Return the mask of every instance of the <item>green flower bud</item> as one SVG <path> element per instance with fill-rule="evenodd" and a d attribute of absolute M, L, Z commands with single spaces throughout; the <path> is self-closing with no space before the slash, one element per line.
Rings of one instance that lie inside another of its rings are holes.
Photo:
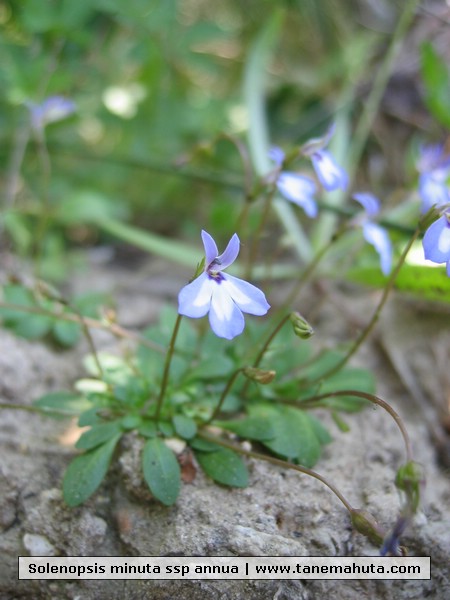
<path fill-rule="evenodd" d="M 410 461 L 400 467 L 397 473 L 395 483 L 398 489 L 404 492 L 409 506 L 413 514 L 417 511 L 420 501 L 420 489 L 424 482 L 425 481 L 422 468 L 419 464 L 413 461 Z"/>
<path fill-rule="evenodd" d="M 296 336 L 300 337 L 302 339 L 308 339 L 314 334 L 314 330 L 308 322 L 300 313 L 296 312 L 292 312 L 290 315 L 290 319 L 293 325 L 294 332 Z"/>
<path fill-rule="evenodd" d="M 244 375 L 250 379 L 256 382 L 264 385 L 272 382 L 275 377 L 276 373 L 274 370 L 263 370 L 258 368 L 250 367 L 245 367 L 243 370 Z"/>
<path fill-rule="evenodd" d="M 374 517 L 368 512 L 362 509 L 351 509 L 351 518 L 352 526 L 360 533 L 365 536 L 374 544 L 378 546 L 382 544 L 385 534 L 378 524 Z"/>

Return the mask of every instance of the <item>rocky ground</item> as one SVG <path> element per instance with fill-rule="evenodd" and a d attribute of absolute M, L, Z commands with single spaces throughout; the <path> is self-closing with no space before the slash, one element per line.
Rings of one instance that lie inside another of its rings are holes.
<path fill-rule="evenodd" d="M 445 432 L 441 424 L 450 390 L 447 371 L 450 345 L 449 314 L 433 306 L 419 306 L 400 298 L 391 299 L 376 333 L 354 360 L 375 370 L 379 395 L 388 400 L 405 419 L 417 459 L 425 468 L 427 480 L 421 514 L 402 540 L 412 556 L 432 556 L 432 580 L 418 581 L 338 581 L 316 580 L 282 581 L 55 581 L 17 581 L 17 556 L 22 555 L 78 555 L 161 556 L 165 555 L 298 556 L 345 556 L 376 555 L 379 550 L 351 529 L 347 512 L 329 490 L 313 479 L 263 463 L 248 461 L 251 485 L 245 489 L 230 489 L 216 485 L 199 472 L 193 482 L 185 485 L 175 506 L 167 508 L 148 498 L 135 472 L 137 442 L 131 435 L 122 443 L 122 454 L 99 491 L 83 506 L 71 510 L 62 502 L 61 478 L 74 453 L 74 424 L 66 420 L 54 420 L 19 410 L 2 410 L 0 420 L 0 599 L 67 600 L 129 599 L 244 600 L 308 600 L 332 595 L 336 600 L 368 598 L 417 599 L 450 597 L 450 491 Z M 383 411 L 369 409 L 348 419 L 352 430 L 343 434 L 330 422 L 333 439 L 315 469 L 331 478 L 354 505 L 371 511 L 386 528 L 394 523 L 400 502 L 392 479 L 405 454 L 398 429 Z M 24 406 L 45 392 L 67 388 L 82 374 L 81 359 L 87 348 L 83 342 L 72 350 L 62 352 L 40 342 L 28 342 L 2 330 L 0 349 L 0 401 Z M 75 292 L 87 287 L 113 291 L 118 303 L 118 321 L 129 328 L 141 328 L 155 318 L 161 306 L 175 297 L 183 278 L 156 261 L 131 275 L 130 269 L 104 264 L 72 282 Z M 334 285 L 320 291 L 326 301 L 314 314 L 314 325 L 325 343 L 356 331 L 355 313 L 364 322 L 377 299 L 373 292 L 339 289 Z M 121 344 L 103 332 L 94 332 L 96 345 L 121 350 Z M 316 303 L 313 298 L 303 306 L 307 315 Z"/>

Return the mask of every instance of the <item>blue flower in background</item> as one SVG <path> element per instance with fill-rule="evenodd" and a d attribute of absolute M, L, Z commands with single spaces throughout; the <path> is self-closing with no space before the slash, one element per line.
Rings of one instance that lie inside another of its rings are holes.
<path fill-rule="evenodd" d="M 75 111 L 75 104 L 72 100 L 59 96 L 51 96 L 44 100 L 41 104 L 29 103 L 27 104 L 30 111 L 31 119 L 31 123 L 34 130 L 38 131 L 42 131 L 47 124 L 61 120 L 67 117 Z"/>
<path fill-rule="evenodd" d="M 369 193 L 355 193 L 352 197 L 362 205 L 367 214 L 362 218 L 358 219 L 358 224 L 362 227 L 363 235 L 367 242 L 372 245 L 380 256 L 380 263 L 381 269 L 384 275 L 388 275 L 392 267 L 392 245 L 387 232 L 384 228 L 370 220 L 377 216 L 380 210 L 380 202 L 375 196 Z"/>
<path fill-rule="evenodd" d="M 422 212 L 425 213 L 433 206 L 440 207 L 450 202 L 450 191 L 447 183 L 450 175 L 450 155 L 446 154 L 443 145 L 438 144 L 422 147 L 420 153 L 420 157 L 417 166 L 420 173 L 419 180 L 419 191 L 422 201 Z"/>
<path fill-rule="evenodd" d="M 446 263 L 447 274 L 450 278 L 450 208 L 443 213 L 441 217 L 430 226 L 425 233 L 423 240 L 424 255 L 426 259 L 439 264 Z"/>
<path fill-rule="evenodd" d="M 332 124 L 325 135 L 321 138 L 313 139 L 306 143 L 302 148 L 302 153 L 310 158 L 318 178 L 325 190 L 330 191 L 335 190 L 339 188 L 346 189 L 348 184 L 348 176 L 346 171 L 336 161 L 331 153 L 325 149 L 334 133 L 336 125 Z"/>
<path fill-rule="evenodd" d="M 181 289 L 178 299 L 179 303 L 178 313 L 193 318 L 200 318 L 209 313 L 209 320 L 212 330 L 217 336 L 228 339 L 232 339 L 243 332 L 245 325 L 243 313 L 261 316 L 267 313 L 270 306 L 267 302 L 264 293 L 252 284 L 223 272 L 228 267 L 235 261 L 239 253 L 240 241 L 237 234 L 233 235 L 224 252 L 219 257 L 217 246 L 213 238 L 205 231 L 201 232 L 205 253 L 205 271 L 193 281 Z"/>
<path fill-rule="evenodd" d="M 313 180 L 309 177 L 286 171 L 281 171 L 277 176 L 276 183 L 278 190 L 283 197 L 301 207 L 309 217 L 313 218 L 317 216 L 318 211 L 316 202 L 314 198 L 316 191 L 316 186 Z M 277 166 L 281 168 L 286 155 L 280 147 L 272 147 L 269 153 L 269 157 L 275 162 Z"/>

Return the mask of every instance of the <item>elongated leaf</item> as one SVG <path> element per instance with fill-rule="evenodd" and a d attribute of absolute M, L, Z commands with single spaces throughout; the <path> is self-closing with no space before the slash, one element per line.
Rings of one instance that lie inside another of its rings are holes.
<path fill-rule="evenodd" d="M 160 438 L 155 437 L 148 440 L 144 446 L 142 458 L 142 464 L 144 477 L 154 497 L 164 504 L 168 506 L 172 505 L 176 500 L 178 496 L 180 488 L 180 467 L 175 455 Z"/>
<path fill-rule="evenodd" d="M 439 267 L 431 267 L 419 265 L 404 264 L 396 279 L 395 285 L 395 289 L 406 294 L 417 296 L 423 299 L 445 303 L 450 303 L 450 278 L 447 277 L 445 266 Z M 356 268 L 351 270 L 347 271 L 346 276 L 349 280 L 373 287 L 377 287 L 381 288 L 385 285 L 386 279 L 382 274 L 378 268 Z"/>
<path fill-rule="evenodd" d="M 274 453 L 285 458 L 298 462 L 308 467 L 312 467 L 318 460 L 321 450 L 321 445 L 329 440 L 320 424 L 305 411 L 291 407 L 263 404 L 250 407 L 251 413 L 271 421 L 275 436 L 269 440 L 262 440 L 262 443 Z"/>
<path fill-rule="evenodd" d="M 450 72 L 444 60 L 439 56 L 430 43 L 425 43 L 422 47 L 421 57 L 422 61 L 422 74 L 426 92 L 425 96 L 428 107 L 436 119 L 442 123 L 445 127 L 450 127 L 449 103 L 450 93 Z"/>
<path fill-rule="evenodd" d="M 106 474 L 116 445 L 122 435 L 119 433 L 104 444 L 77 457 L 71 462 L 65 473 L 63 483 L 63 493 L 65 502 L 72 507 L 78 506 L 84 502 L 97 490 Z"/>
<path fill-rule="evenodd" d="M 104 422 L 94 425 L 88 430 L 81 435 L 76 444 L 76 448 L 86 450 L 90 450 L 104 443 L 119 433 L 121 429 L 118 421 L 114 421 L 112 422 Z"/>
<path fill-rule="evenodd" d="M 53 392 L 44 395 L 33 401 L 33 405 L 44 410 L 56 410 L 65 412 L 69 415 L 77 415 L 92 407 L 91 403 L 84 397 L 72 392 L 66 391 L 59 391 L 57 392 Z"/>
<path fill-rule="evenodd" d="M 233 421 L 234 420 L 214 422 L 219 426 L 232 431 L 243 438 L 254 440 L 269 440 L 274 438 L 275 432 L 271 422 L 264 418 L 255 416 Z"/>
<path fill-rule="evenodd" d="M 189 444 L 194 450 L 198 450 L 202 452 L 214 452 L 220 450 L 222 447 L 208 440 L 205 440 L 199 437 L 197 437 L 190 440 Z"/>
<path fill-rule="evenodd" d="M 98 226 L 111 235 L 151 253 L 180 264 L 194 268 L 198 261 L 202 252 L 180 242 L 162 237 L 112 219 L 99 219 Z"/>
<path fill-rule="evenodd" d="M 175 415 L 172 420 L 175 428 L 176 433 L 182 438 L 187 440 L 192 438 L 196 435 L 197 431 L 197 426 L 194 420 L 190 418 L 183 415 Z"/>
<path fill-rule="evenodd" d="M 237 487 L 246 487 L 248 484 L 248 471 L 246 465 L 238 455 L 231 450 L 222 447 L 220 450 L 212 452 L 204 452 L 196 451 L 195 454 L 200 465 L 207 475 L 217 482 L 228 486 Z"/>
<path fill-rule="evenodd" d="M 81 326 L 77 323 L 65 321 L 60 320 L 55 323 L 53 327 L 52 332 L 57 341 L 61 344 L 68 347 L 75 345 L 79 339 L 81 334 Z"/>

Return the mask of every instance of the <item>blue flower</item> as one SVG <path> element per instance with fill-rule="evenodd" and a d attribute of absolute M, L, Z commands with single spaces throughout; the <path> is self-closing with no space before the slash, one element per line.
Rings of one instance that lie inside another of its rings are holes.
<path fill-rule="evenodd" d="M 325 190 L 330 191 L 340 188 L 346 189 L 348 184 L 348 176 L 344 168 L 339 165 L 329 151 L 325 149 L 334 133 L 336 125 L 332 124 L 326 133 L 322 138 L 313 139 L 306 143 L 302 148 L 302 153 L 310 158 L 318 178 Z"/>
<path fill-rule="evenodd" d="M 29 102 L 28 107 L 30 111 L 31 119 L 31 123 L 34 130 L 41 131 L 47 124 L 58 121 L 67 117 L 75 111 L 75 105 L 72 100 L 59 96 L 51 96 L 44 100 L 41 104 L 37 104 Z"/>
<path fill-rule="evenodd" d="M 422 212 L 425 213 L 433 206 L 440 207 L 450 202 L 450 191 L 447 182 L 450 175 L 450 155 L 446 154 L 444 150 L 444 146 L 439 144 L 422 147 L 421 152 L 417 167 L 420 173 L 419 180 L 419 191 L 422 201 Z"/>
<path fill-rule="evenodd" d="M 384 539 L 382 546 L 380 550 L 380 556 L 389 556 L 398 557 L 403 556 L 400 544 L 400 539 L 404 532 L 408 524 L 410 519 L 404 515 L 400 515 L 391 531 L 387 535 Z"/>
<path fill-rule="evenodd" d="M 217 246 L 213 238 L 205 231 L 201 232 L 205 253 L 205 271 L 193 281 L 181 289 L 178 298 L 179 304 L 178 313 L 193 318 L 200 318 L 209 313 L 209 322 L 214 333 L 219 337 L 231 339 L 242 333 L 245 324 L 242 312 L 260 316 L 266 314 L 270 306 L 267 302 L 263 292 L 251 284 L 228 274 L 222 272 L 235 261 L 239 252 L 240 243 L 237 233 L 233 235 L 224 252 L 219 257 Z"/>
<path fill-rule="evenodd" d="M 377 216 L 380 210 L 380 202 L 375 196 L 369 193 L 355 193 L 352 197 L 362 205 L 367 215 L 362 218 L 358 219 L 357 223 L 362 227 L 363 235 L 367 242 L 372 245 L 380 256 L 380 263 L 381 269 L 384 275 L 389 275 L 392 265 L 392 245 L 387 232 L 384 228 L 371 220 L 371 218 Z"/>
<path fill-rule="evenodd" d="M 276 182 L 277 189 L 283 197 L 301 207 L 309 217 L 313 218 L 317 216 L 318 211 L 314 196 L 316 192 L 316 186 L 313 180 L 306 176 L 286 171 L 282 171 L 277 175 Z M 269 153 L 269 157 L 281 168 L 285 157 L 283 150 L 278 147 L 272 147 Z"/>
<path fill-rule="evenodd" d="M 425 233 L 423 240 L 423 245 L 425 258 L 439 264 L 446 263 L 447 274 L 450 278 L 450 210 L 446 210 L 442 216 L 429 227 Z"/>

